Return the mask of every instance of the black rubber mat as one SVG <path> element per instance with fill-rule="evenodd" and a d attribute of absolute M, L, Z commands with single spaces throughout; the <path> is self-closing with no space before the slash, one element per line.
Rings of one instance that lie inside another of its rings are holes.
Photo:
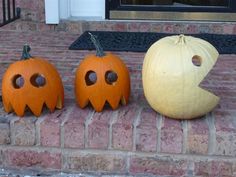
<path fill-rule="evenodd" d="M 162 33 L 142 32 L 131 32 L 97 31 L 89 31 L 93 34 L 96 35 L 102 46 L 105 51 L 123 51 L 142 52 L 146 52 L 151 45 L 155 42 L 161 38 L 172 35 L 177 35 L 175 34 Z M 236 35 L 211 34 L 201 33 L 203 34 L 186 34 L 206 40 L 210 43 L 217 49 L 220 54 L 236 54 Z M 93 50 L 95 49 L 91 41 L 87 30 L 76 40 L 70 45 L 69 50 Z"/>

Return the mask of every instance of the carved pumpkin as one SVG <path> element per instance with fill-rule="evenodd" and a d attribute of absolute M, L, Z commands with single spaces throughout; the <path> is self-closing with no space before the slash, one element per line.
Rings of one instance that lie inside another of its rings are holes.
<path fill-rule="evenodd" d="M 26 45 L 23 49 L 23 52 L 21 60 L 11 64 L 4 74 L 2 82 L 2 94 L 3 104 L 6 112 L 15 112 L 19 116 L 23 116 L 26 108 L 30 110 L 34 115 L 39 116 L 41 112 L 44 105 L 53 112 L 55 108 L 61 109 L 63 107 L 64 99 L 64 91 L 61 79 L 57 71 L 54 66 L 47 61 L 41 58 L 35 57 L 31 57 L 29 53 L 30 47 Z"/>
<path fill-rule="evenodd" d="M 95 46 L 97 51 L 96 55 L 89 55 L 81 62 L 76 71 L 75 82 L 75 93 L 77 102 L 80 107 L 83 108 L 90 102 L 94 109 L 98 112 L 102 111 L 103 108 L 106 102 L 113 108 L 111 109 L 116 109 L 119 105 L 119 103 L 126 105 L 128 101 L 130 93 L 130 79 L 128 70 L 126 66 L 119 57 L 111 53 L 105 54 L 98 40 L 90 32 L 91 39 Z"/>
<path fill-rule="evenodd" d="M 216 49 L 209 43 L 201 39 L 189 36 L 180 35 L 178 36 L 171 36 L 160 39 L 149 48 L 144 58 L 142 73 L 143 84 L 145 97 L 153 109 L 167 116 L 178 119 L 189 119 L 201 116 L 209 112 L 217 105 L 219 98 L 213 94 L 199 87 L 199 85 L 214 65 L 219 55 Z"/>

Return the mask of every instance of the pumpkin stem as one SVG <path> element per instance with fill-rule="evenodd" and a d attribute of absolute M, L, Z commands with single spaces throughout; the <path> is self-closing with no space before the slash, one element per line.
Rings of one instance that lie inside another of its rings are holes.
<path fill-rule="evenodd" d="M 186 42 L 184 34 L 180 34 L 178 40 L 174 43 L 179 44 L 177 43 L 183 44 L 187 43 Z"/>
<path fill-rule="evenodd" d="M 29 45 L 28 46 L 27 44 L 23 46 L 23 50 L 21 58 L 21 60 L 26 60 L 30 58 L 32 58 L 32 57 L 29 52 L 30 52 L 31 49 Z"/>
<path fill-rule="evenodd" d="M 96 36 L 89 32 L 88 33 L 90 36 L 90 38 L 96 49 L 96 56 L 101 57 L 105 56 L 104 50 L 103 49 L 101 45 Z"/>

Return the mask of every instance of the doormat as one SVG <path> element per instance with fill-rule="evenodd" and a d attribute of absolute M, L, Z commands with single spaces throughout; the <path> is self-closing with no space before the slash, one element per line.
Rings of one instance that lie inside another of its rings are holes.
<path fill-rule="evenodd" d="M 142 52 L 146 52 L 151 45 L 158 40 L 164 37 L 172 35 L 178 35 L 176 34 L 161 33 L 147 32 L 126 32 L 104 31 L 89 31 L 93 34 L 96 35 L 102 46 L 105 51 L 121 51 Z M 198 34 L 186 34 L 206 40 L 210 43 L 217 49 L 220 54 L 236 54 L 236 35 L 211 34 L 203 33 Z M 70 45 L 69 50 L 96 50 L 90 39 L 90 36 L 87 30 L 76 40 Z"/>

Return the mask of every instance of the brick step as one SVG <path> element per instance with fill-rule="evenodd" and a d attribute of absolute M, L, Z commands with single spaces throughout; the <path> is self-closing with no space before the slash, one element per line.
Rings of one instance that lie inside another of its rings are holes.
<path fill-rule="evenodd" d="M 106 172 L 123 174 L 127 173 L 134 174 L 140 174 L 144 173 L 148 174 L 181 176 L 188 173 L 193 173 L 194 175 L 213 174 L 219 174 L 231 176 L 236 173 L 235 144 L 236 128 L 231 126 L 235 113 L 226 117 L 213 114 L 191 121 L 180 121 L 167 118 L 155 112 L 145 104 L 130 103 L 128 106 L 122 107 L 116 111 L 106 110 L 101 113 L 94 112 L 91 108 L 81 109 L 71 102 L 67 102 L 65 108 L 50 114 L 46 111 L 41 117 L 37 119 L 29 114 L 25 117 L 21 119 L 11 114 L 10 115 L 2 114 L 1 122 L 0 137 L 1 163 L 3 167 L 20 168 L 36 168 L 61 169 L 66 172 L 70 171 L 89 172 Z"/>
<path fill-rule="evenodd" d="M 90 21 L 79 21 L 61 20 L 58 25 L 46 25 L 43 18 L 41 21 L 33 20 L 28 17 L 32 14 L 28 13 L 26 14 L 22 14 L 21 19 L 13 22 L 1 28 L 0 30 L 25 31 L 45 31 L 68 32 L 72 34 L 76 34 L 81 33 L 85 31 L 121 31 L 144 32 L 151 32 L 183 34 L 211 33 L 216 34 L 236 34 L 236 22 L 215 22 L 193 21 L 166 21 L 134 20 L 112 20 Z"/>
<path fill-rule="evenodd" d="M 46 110 L 38 119 L 29 113 L 23 118 L 16 117 L 15 114 L 6 114 L 0 105 L 0 165 L 5 168 L 22 168 L 28 169 L 47 168 L 51 170 L 62 170 L 68 172 L 81 172 L 114 174 L 141 175 L 196 176 L 236 176 L 236 124 L 235 120 L 236 114 L 235 108 L 236 102 L 235 66 L 236 64 L 235 55 L 221 55 L 216 64 L 202 84 L 203 87 L 211 90 L 221 97 L 221 102 L 213 112 L 201 118 L 190 121 L 182 121 L 170 119 L 161 115 L 150 108 L 143 95 L 141 76 L 142 64 L 145 53 L 121 52 L 114 52 L 124 60 L 129 69 L 131 77 L 131 99 L 129 105 L 120 107 L 116 111 L 112 111 L 107 107 L 103 113 L 96 113 L 91 108 L 81 109 L 76 106 L 74 98 L 74 79 L 75 69 L 83 58 L 89 53 L 95 51 L 69 51 L 67 46 L 77 38 L 79 34 L 72 34 L 65 32 L 45 32 L 30 31 L 26 32 L 6 30 L 0 30 L 0 68 L 0 78 L 10 63 L 16 61 L 21 55 L 22 46 L 26 43 L 30 44 L 32 48 L 32 55 L 44 57 L 56 66 L 62 78 L 65 89 L 66 104 L 63 110 L 58 110 L 54 113 L 50 113 Z"/>

